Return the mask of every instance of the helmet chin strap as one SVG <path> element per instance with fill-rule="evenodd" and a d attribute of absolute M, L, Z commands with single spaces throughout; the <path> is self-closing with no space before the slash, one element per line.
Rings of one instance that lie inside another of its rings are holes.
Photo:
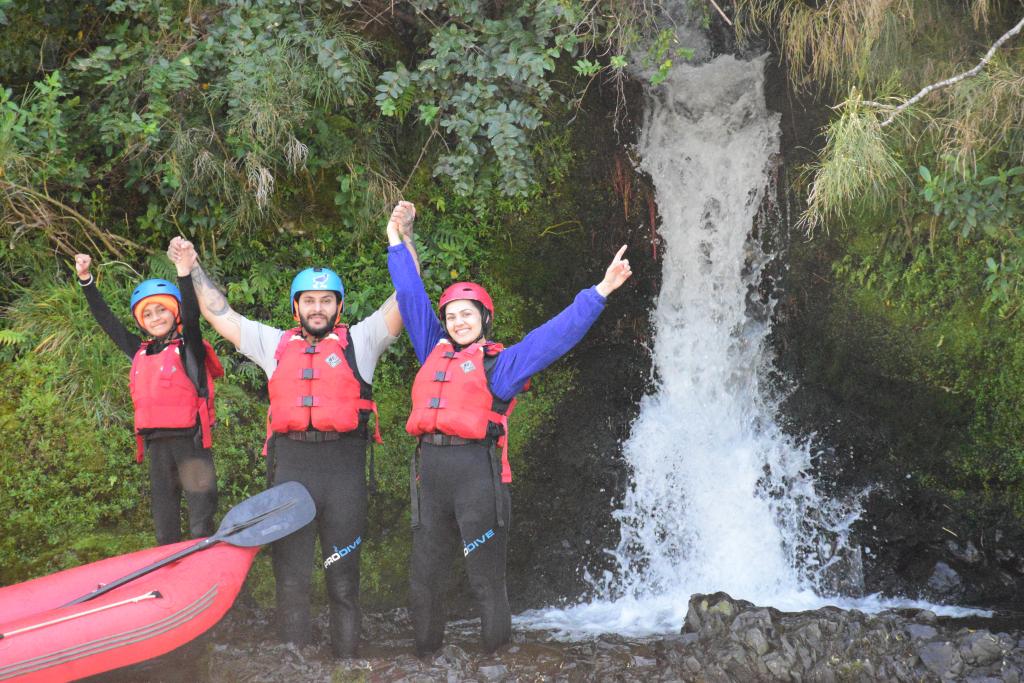
<path fill-rule="evenodd" d="M 153 337 L 154 341 L 161 345 L 165 345 L 169 342 L 180 336 L 178 331 L 180 323 L 179 319 L 175 318 L 175 321 L 170 331 L 159 337 Z"/>
<path fill-rule="evenodd" d="M 482 331 L 481 333 L 477 338 L 465 345 L 457 343 L 451 335 L 447 333 L 447 335 L 455 349 L 459 351 L 472 345 L 482 341 L 486 341 L 485 335 Z"/>

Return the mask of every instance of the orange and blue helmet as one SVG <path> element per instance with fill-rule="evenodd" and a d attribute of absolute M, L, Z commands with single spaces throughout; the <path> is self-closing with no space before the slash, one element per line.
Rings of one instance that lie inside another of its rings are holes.
<path fill-rule="evenodd" d="M 176 319 L 180 319 L 181 293 L 173 283 L 163 279 L 150 279 L 142 282 L 133 290 L 130 300 L 130 306 L 132 314 L 137 323 L 142 327 L 142 311 L 146 304 L 154 301 L 160 303 L 166 308 L 173 311 Z"/>

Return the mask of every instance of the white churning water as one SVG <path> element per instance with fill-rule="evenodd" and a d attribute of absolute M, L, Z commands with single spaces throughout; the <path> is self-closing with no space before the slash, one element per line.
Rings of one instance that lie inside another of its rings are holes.
<path fill-rule="evenodd" d="M 856 505 L 829 500 L 815 490 L 809 450 L 784 435 L 776 423 L 778 402 L 763 384 L 773 361 L 767 342 L 771 312 L 756 291 L 768 259 L 752 233 L 775 174 L 779 149 L 779 114 L 768 111 L 764 96 L 764 57 L 747 61 L 724 55 L 702 65 L 676 67 L 666 82 L 649 93 L 647 115 L 639 145 L 642 166 L 656 186 L 663 245 L 663 282 L 653 315 L 655 335 L 652 357 L 658 383 L 654 393 L 644 398 L 624 450 L 633 482 L 615 516 L 621 525 L 621 541 L 611 552 L 617 564 L 616 573 L 594 580 L 596 599 L 565 609 L 533 610 L 516 617 L 520 626 L 555 630 L 570 638 L 609 632 L 635 636 L 679 631 L 691 594 L 725 591 L 734 597 L 785 610 L 813 609 L 828 604 L 871 611 L 913 603 L 821 596 L 840 573 L 848 585 L 858 585 L 858 553 L 846 551 L 846 535 L 858 512 Z"/>

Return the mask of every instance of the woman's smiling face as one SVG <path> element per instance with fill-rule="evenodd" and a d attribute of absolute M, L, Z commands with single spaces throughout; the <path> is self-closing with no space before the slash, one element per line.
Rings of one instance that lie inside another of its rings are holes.
<path fill-rule="evenodd" d="M 466 299 L 453 300 L 444 307 L 445 327 L 450 337 L 457 345 L 464 346 L 471 344 L 479 339 L 482 333 L 483 322 L 478 308 L 473 301 Z"/>

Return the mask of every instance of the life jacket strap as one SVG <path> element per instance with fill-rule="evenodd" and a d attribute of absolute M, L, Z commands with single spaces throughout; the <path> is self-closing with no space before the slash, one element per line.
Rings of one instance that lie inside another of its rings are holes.
<path fill-rule="evenodd" d="M 198 402 L 199 404 L 198 411 L 200 424 L 201 428 L 202 442 L 203 447 L 208 449 L 212 447 L 212 423 L 210 419 L 209 398 L 200 398 Z"/>
<path fill-rule="evenodd" d="M 375 443 L 382 444 L 383 442 L 380 431 L 379 418 L 377 405 L 374 401 L 367 399 L 358 399 L 356 403 L 359 410 L 364 410 L 371 411 L 374 416 L 375 427 L 374 431 L 373 440 Z"/>
<path fill-rule="evenodd" d="M 492 475 L 494 502 L 497 526 L 504 529 L 505 523 L 502 513 L 502 483 L 505 466 L 505 456 L 502 457 L 501 473 L 499 473 L 498 459 L 495 446 L 491 446 L 488 450 L 488 459 L 490 463 Z"/>
<path fill-rule="evenodd" d="M 412 529 L 417 530 L 420 525 L 419 477 L 419 469 L 420 447 L 418 444 L 410 460 L 410 474 L 409 478 L 410 484 L 411 522 Z"/>

